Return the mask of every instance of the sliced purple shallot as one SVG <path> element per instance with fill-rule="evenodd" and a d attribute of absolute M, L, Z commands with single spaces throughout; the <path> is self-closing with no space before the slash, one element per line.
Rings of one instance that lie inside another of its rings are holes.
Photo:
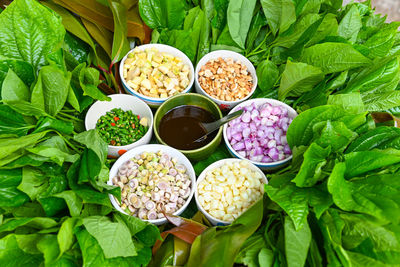
<path fill-rule="evenodd" d="M 238 118 L 229 122 L 226 133 L 229 143 L 236 152 L 243 157 L 255 162 L 270 163 L 286 159 L 292 154 L 291 150 L 287 142 L 286 135 L 289 126 L 292 121 L 288 114 L 288 110 L 281 106 L 266 103 L 257 107 L 255 103 L 251 103 L 253 104 L 243 107 L 238 108 L 245 112 Z"/>

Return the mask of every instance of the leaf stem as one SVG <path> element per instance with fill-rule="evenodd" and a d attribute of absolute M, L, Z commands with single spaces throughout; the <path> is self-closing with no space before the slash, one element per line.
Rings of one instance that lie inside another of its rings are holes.
<path fill-rule="evenodd" d="M 71 115 L 63 112 L 59 112 L 58 115 L 65 118 L 72 120 L 79 121 L 77 122 L 81 122 L 84 121 Z"/>
<path fill-rule="evenodd" d="M 57 131 L 55 132 L 70 146 L 72 150 L 73 150 L 77 153 L 80 154 L 81 152 L 78 148 L 69 141 L 68 138 Z"/>
<path fill-rule="evenodd" d="M 259 50 L 262 46 L 263 45 L 264 45 L 266 41 L 268 36 L 269 36 L 271 32 L 269 31 L 265 36 L 262 42 L 254 49 L 248 54 L 247 53 L 246 57 L 254 56 L 253 55 L 260 53 L 260 51 L 256 51 Z M 261 52 L 264 51 L 264 49 L 262 49 Z"/>

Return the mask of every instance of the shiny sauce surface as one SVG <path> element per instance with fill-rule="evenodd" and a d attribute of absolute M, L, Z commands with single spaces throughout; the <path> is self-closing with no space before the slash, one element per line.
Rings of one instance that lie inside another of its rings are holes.
<path fill-rule="evenodd" d="M 204 146 L 210 142 L 216 136 L 217 132 L 211 133 L 203 142 L 192 142 L 207 133 L 201 125 L 201 123 L 213 122 L 217 120 L 213 115 L 213 114 L 206 110 L 196 106 L 188 105 L 183 105 L 170 110 L 163 117 L 160 122 L 159 131 L 161 139 L 170 146 L 182 150 L 193 150 Z"/>

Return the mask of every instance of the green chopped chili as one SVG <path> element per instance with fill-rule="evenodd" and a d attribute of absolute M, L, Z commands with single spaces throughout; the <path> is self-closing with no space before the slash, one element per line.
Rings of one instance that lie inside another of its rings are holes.
<path fill-rule="evenodd" d="M 135 142 L 144 136 L 148 130 L 148 126 L 140 124 L 140 116 L 135 114 L 130 110 L 124 111 L 119 108 L 115 108 L 105 114 L 98 119 L 96 126 L 101 136 L 109 145 L 120 146 L 128 145 Z"/>

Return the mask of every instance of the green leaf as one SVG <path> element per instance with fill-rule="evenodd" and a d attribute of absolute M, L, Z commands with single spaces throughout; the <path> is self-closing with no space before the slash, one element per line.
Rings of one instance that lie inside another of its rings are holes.
<path fill-rule="evenodd" d="M 27 124 L 25 121 L 22 115 L 16 112 L 6 105 L 0 104 L 0 135 L 4 134 L 8 134 L 20 136 L 26 135 L 29 129 L 33 128 L 35 126 Z"/>
<path fill-rule="evenodd" d="M 352 152 L 345 155 L 345 160 L 347 168 L 345 175 L 346 178 L 350 178 L 367 173 L 367 172 L 394 164 L 400 162 L 400 150 L 390 148 L 383 150 L 374 149 L 370 151 L 366 151 Z"/>
<path fill-rule="evenodd" d="M 395 23 L 387 24 L 383 27 L 375 34 L 368 39 L 364 44 L 370 51 L 371 52 L 370 56 L 373 57 L 383 57 L 387 56 L 387 55 L 393 46 L 395 42 L 396 35 L 398 32 L 398 28 L 400 25 L 398 22 L 393 22 Z"/>
<path fill-rule="evenodd" d="M 222 266 L 233 266 L 235 258 L 243 243 L 256 231 L 260 224 L 263 216 L 258 216 L 262 213 L 263 207 L 263 202 L 260 200 L 254 204 L 246 211 L 234 221 L 231 225 L 223 227 L 210 227 L 195 239 L 194 243 L 192 245 L 190 255 L 187 264 L 188 267 L 201 266 L 213 266 L 217 267 Z"/>
<path fill-rule="evenodd" d="M 167 28 L 170 29 L 179 29 L 183 22 L 185 17 L 184 2 L 179 0 L 171 0 L 167 1 L 159 0 L 139 0 L 139 11 L 142 19 L 150 28 L 155 29 Z"/>
<path fill-rule="evenodd" d="M 212 41 L 210 37 L 211 28 L 211 24 L 206 15 L 202 16 L 204 17 L 200 16 L 202 19 L 199 36 L 199 40 L 197 53 L 196 62 L 197 62 L 204 56 L 208 53 L 210 52 L 211 47 L 211 43 Z"/>
<path fill-rule="evenodd" d="M 160 43 L 166 44 L 175 47 L 184 52 L 187 57 L 193 62 L 195 62 L 197 50 L 197 45 L 194 45 L 193 40 L 190 38 L 193 38 L 192 33 L 194 32 L 190 29 L 188 30 L 163 30 L 160 35 L 159 42 Z"/>
<path fill-rule="evenodd" d="M 262 248 L 259 253 L 258 256 L 258 261 L 260 265 L 260 266 L 271 267 L 273 264 L 274 256 L 272 250 L 266 248 Z"/>
<path fill-rule="evenodd" d="M 114 31 L 112 49 L 112 53 L 111 57 L 113 63 L 120 61 L 128 52 L 130 48 L 129 42 L 127 38 L 127 11 L 125 6 L 117 1 L 108 0 L 109 5 L 113 15 L 114 23 Z"/>
<path fill-rule="evenodd" d="M 33 154 L 48 158 L 50 160 L 61 166 L 64 162 L 68 162 L 72 163 L 79 159 L 79 155 L 77 154 L 71 154 L 68 150 L 64 142 L 62 144 L 58 144 L 58 147 L 54 145 L 57 145 L 51 140 L 55 139 L 59 139 L 60 138 L 58 135 L 57 137 L 53 137 L 36 146 L 32 148 L 29 148 L 26 150 Z"/>
<path fill-rule="evenodd" d="M 29 201 L 29 197 L 21 191 L 16 188 L 21 183 L 22 179 L 22 173 L 21 169 L 14 169 L 12 170 L 0 170 L 0 175 L 2 178 L 0 184 L 0 207 L 16 207 L 20 206 L 26 202 Z"/>
<path fill-rule="evenodd" d="M 291 123 L 287 132 L 287 141 L 291 148 L 295 146 L 305 145 L 309 145 L 311 140 L 313 136 L 313 127 L 316 123 L 329 120 L 334 121 L 339 119 L 346 115 L 346 112 L 338 106 L 332 106 L 326 105 L 324 106 L 316 107 L 305 111 L 298 115 Z"/>
<path fill-rule="evenodd" d="M 250 26 L 246 41 L 246 51 L 249 52 L 253 50 L 256 46 L 255 42 L 262 28 L 267 25 L 267 22 L 265 17 L 263 14 L 262 10 L 259 10 L 253 18 Z"/>
<path fill-rule="evenodd" d="M 45 192 L 48 186 L 48 177 L 47 177 L 39 170 L 35 168 L 29 167 L 24 167 L 23 169 L 22 176 L 22 180 L 20 184 L 17 188 L 28 195 L 31 199 L 31 200 L 35 200 L 41 193 Z"/>
<path fill-rule="evenodd" d="M 1 96 L 3 100 L 6 104 L 10 102 L 19 101 L 30 101 L 30 93 L 29 89 L 24 83 L 15 73 L 11 68 L 8 72 L 3 83 Z"/>
<path fill-rule="evenodd" d="M 220 31 L 225 27 L 227 18 L 227 11 L 229 3 L 229 0 L 216 0 L 212 1 L 207 1 L 210 2 L 211 7 L 209 12 L 206 13 L 211 15 L 210 16 L 206 16 L 210 19 L 212 19 L 212 27 L 215 28 Z M 214 9 L 216 11 L 216 15 L 213 16 Z M 204 8 L 204 5 L 202 5 L 205 10 L 207 11 L 207 8 Z M 214 6 L 214 7 L 211 6 L 213 2 Z"/>
<path fill-rule="evenodd" d="M 130 216 L 122 213 L 117 213 L 113 215 L 119 220 L 121 220 L 125 223 L 129 230 L 131 235 L 133 236 L 137 234 L 139 232 L 143 230 L 148 226 L 150 226 L 153 224 L 150 224 L 134 216 Z"/>
<path fill-rule="evenodd" d="M 262 234 L 254 234 L 247 239 L 242 246 L 239 253 L 236 256 L 235 263 L 241 263 L 247 266 L 258 266 L 258 254 L 260 253 L 261 249 L 266 247 L 267 245 L 264 239 Z"/>
<path fill-rule="evenodd" d="M 320 42 L 326 38 L 328 36 L 332 36 L 337 35 L 338 29 L 338 23 L 335 15 L 331 13 L 328 13 L 323 19 L 321 23 L 318 27 L 314 35 L 307 41 L 306 46 L 311 46 Z"/>
<path fill-rule="evenodd" d="M 338 29 L 338 35 L 350 41 L 351 42 L 355 42 L 357 38 L 359 32 L 362 27 L 362 23 L 360 14 L 358 9 L 354 4 L 347 12 L 341 21 L 340 21 Z"/>
<path fill-rule="evenodd" d="M 89 96 L 94 99 L 102 101 L 109 101 L 112 99 L 102 93 L 97 87 L 100 83 L 99 76 L 100 75 L 99 71 L 93 68 L 87 68 L 85 67 L 85 63 L 82 64 L 84 65 L 80 65 L 75 69 L 79 70 L 79 85 L 80 87 L 83 91 L 83 96 Z M 85 108 L 83 107 L 82 106 L 82 102 L 81 104 L 81 109 Z"/>
<path fill-rule="evenodd" d="M 82 205 L 82 200 L 74 191 L 68 190 L 67 190 L 54 195 L 53 196 L 55 197 L 64 199 L 69 209 L 71 216 L 79 216 L 81 212 L 83 204 Z"/>
<path fill-rule="evenodd" d="M 375 175 L 346 181 L 344 177 L 345 173 L 350 171 L 346 166 L 347 162 L 345 163 L 338 163 L 336 164 L 328 181 L 328 190 L 332 195 L 334 203 L 340 208 L 346 211 L 353 211 L 367 214 L 377 218 L 385 222 L 392 222 L 398 224 L 400 219 L 400 214 L 398 211 L 400 208 L 400 203 L 397 196 L 400 192 L 400 182 L 396 175 L 389 174 L 383 175 Z M 351 168 L 356 168 L 351 165 Z"/>
<path fill-rule="evenodd" d="M 60 252 L 59 247 L 57 241 L 57 237 L 54 235 L 44 235 L 39 241 L 37 245 L 38 250 L 42 252 L 45 260 L 45 263 L 47 266 L 55 262 Z"/>
<path fill-rule="evenodd" d="M 374 247 L 378 251 L 400 251 L 400 244 L 396 237 L 396 234 L 388 229 L 383 225 L 378 224 L 378 223 L 371 220 L 365 215 L 357 214 L 342 213 L 340 216 L 344 223 L 345 223 L 342 234 L 342 238 L 343 246 L 347 249 L 354 249 L 367 239 L 371 240 Z"/>
<path fill-rule="evenodd" d="M 278 31 L 281 33 L 285 32 L 296 20 L 295 6 L 292 0 L 261 0 L 261 4 L 268 23 L 274 35 L 276 35 Z"/>
<path fill-rule="evenodd" d="M 210 50 L 210 52 L 220 50 L 230 50 L 238 53 L 242 53 L 243 51 L 243 49 L 233 46 L 226 45 L 220 44 L 212 44 Z"/>
<path fill-rule="evenodd" d="M 365 104 L 366 110 L 371 111 L 383 111 L 396 107 L 400 106 L 400 91 L 396 90 L 397 91 L 378 93 L 380 92 L 368 94 L 367 96 L 363 97 L 363 100 Z"/>
<path fill-rule="evenodd" d="M 81 63 L 85 62 L 89 62 L 89 58 L 90 48 L 87 44 L 76 37 L 67 32 L 64 39 L 63 50 L 59 50 L 65 54 L 65 57 L 73 58 L 76 61 L 75 66 L 80 64 Z M 67 70 L 66 63 L 64 63 L 64 55 L 63 56 L 62 60 L 63 68 L 60 69 Z"/>
<path fill-rule="evenodd" d="M 56 226 L 58 223 L 54 220 L 50 218 L 44 217 L 32 217 L 30 218 L 23 217 L 19 218 L 13 218 L 6 221 L 5 220 L 1 226 L 0 224 L 0 232 L 7 232 L 12 231 L 22 226 L 28 226 L 39 230 L 52 228 Z"/>
<path fill-rule="evenodd" d="M 43 132 L 39 133 L 31 134 L 25 136 L 19 137 L 18 138 L 8 137 L 0 138 L 0 159 L 2 159 L 11 155 L 12 155 L 12 153 L 20 151 L 20 150 L 35 144 L 44 137 L 47 133 L 48 132 Z"/>
<path fill-rule="evenodd" d="M 83 218 L 83 224 L 88 232 L 94 237 L 95 237 L 102 249 L 106 258 L 137 256 L 137 249 L 132 241 L 130 233 L 128 229 L 125 224 L 112 222 L 108 218 L 99 216 L 93 216 L 89 217 Z"/>
<path fill-rule="evenodd" d="M 107 144 L 100 136 L 97 131 L 97 130 L 93 129 L 95 130 L 91 130 L 83 132 L 74 136 L 74 140 L 84 145 L 89 149 L 96 153 L 100 160 L 104 163 L 107 156 L 108 149 L 108 145 Z"/>
<path fill-rule="evenodd" d="M 305 224 L 300 230 L 296 230 L 292 220 L 286 216 L 284 226 L 285 244 L 285 248 L 286 256 L 288 267 L 301 267 L 305 264 L 307 256 L 311 241 L 311 231 L 309 227 L 307 221 Z"/>
<path fill-rule="evenodd" d="M 67 134 L 72 134 L 74 127 L 73 123 L 69 121 L 67 121 L 55 119 L 48 117 L 41 117 L 38 121 L 35 130 L 31 133 L 35 133 L 42 132 L 48 130 L 55 130 L 60 133 Z M 62 142 L 62 147 L 65 147 L 65 143 L 62 138 L 58 136 L 57 138 L 55 137 L 51 138 L 51 140 L 55 141 L 56 139 L 59 147 Z M 68 152 L 68 150 L 64 149 L 64 152 Z"/>
<path fill-rule="evenodd" d="M 94 188 L 84 185 L 79 185 L 79 189 L 77 188 L 73 188 L 74 193 L 76 193 L 82 200 L 84 204 L 88 203 L 102 205 L 108 207 L 112 207 L 108 194 L 108 192 L 99 192 L 92 189 Z"/>
<path fill-rule="evenodd" d="M 38 117 L 45 116 L 49 116 L 41 109 L 36 107 L 31 103 L 27 101 L 19 100 L 15 101 L 4 101 L 7 105 L 19 113 L 26 116 L 34 116 Z"/>
<path fill-rule="evenodd" d="M 65 202 L 61 199 L 53 197 L 49 197 L 45 196 L 46 197 L 42 197 L 38 198 L 38 201 L 41 205 L 46 215 L 46 216 L 51 217 L 61 214 L 63 211 L 64 213 L 67 208 Z M 43 195 L 47 195 L 46 193 L 51 187 L 49 186 L 47 191 L 43 193 Z M 62 190 L 66 189 L 65 188 L 65 187 L 61 189 Z M 54 185 L 54 180 L 53 183 Z"/>
<path fill-rule="evenodd" d="M 42 217 L 46 216 L 46 215 L 41 205 L 37 202 L 26 202 L 26 203 L 19 207 L 12 209 L 12 214 L 16 217 L 33 217 L 37 216 Z"/>
<path fill-rule="evenodd" d="M 146 247 L 140 250 L 140 255 L 133 257 L 127 257 L 105 258 L 102 249 L 99 245 L 95 238 L 90 235 L 87 230 L 77 228 L 75 232 L 79 245 L 82 249 L 83 266 L 92 267 L 138 267 L 147 265 L 151 258 L 151 249 Z"/>
<path fill-rule="evenodd" d="M 339 43 L 325 42 L 327 43 L 317 44 L 305 49 L 301 58 L 301 62 L 302 61 L 313 66 L 321 68 L 324 73 L 330 73 L 343 71 L 364 66 L 371 64 L 371 61 L 355 49 L 349 44 Z"/>
<path fill-rule="evenodd" d="M 246 40 L 253 14 L 254 9 L 256 4 L 256 0 L 238 0 L 234 1 L 230 1 L 228 6 L 227 13 L 227 22 L 229 29 L 230 34 L 232 38 L 240 47 L 244 49 L 245 47 Z"/>
<path fill-rule="evenodd" d="M 37 248 L 37 243 L 39 242 L 43 235 L 39 234 L 29 234 L 25 235 L 15 235 L 16 239 L 16 240 L 19 246 L 24 252 L 32 254 L 41 254 L 41 253 Z"/>
<path fill-rule="evenodd" d="M 70 249 L 73 245 L 75 241 L 74 230 L 75 225 L 77 224 L 78 218 L 69 217 L 62 223 L 59 231 L 57 235 L 58 246 L 59 246 L 60 251 L 59 258 L 64 253 Z"/>
<path fill-rule="evenodd" d="M 288 61 L 285 69 L 283 73 L 278 93 L 279 99 L 283 99 L 287 97 L 293 96 L 297 97 L 306 92 L 311 91 L 314 86 L 323 80 L 324 76 L 323 72 L 319 68 L 303 63 L 299 63 Z"/>
<path fill-rule="evenodd" d="M 32 91 L 31 101 L 33 105 L 51 115 L 54 116 L 60 111 L 66 102 L 69 90 L 69 85 L 71 77 L 71 74 L 65 75 L 65 72 L 61 71 L 61 70 L 54 66 L 45 66 L 40 70 L 38 80 Z"/>
<path fill-rule="evenodd" d="M 0 59 L 0 89 L 2 86 L 2 84 L 10 68 L 11 69 L 12 69 L 21 80 L 28 86 L 29 86 L 34 82 L 35 78 L 34 70 L 33 69 L 32 65 L 27 62 L 19 60 L 4 60 Z"/>
<path fill-rule="evenodd" d="M 269 180 L 269 184 L 265 186 L 265 190 L 269 197 L 281 207 L 291 218 L 295 226 L 296 230 L 298 230 L 302 228 L 306 222 L 309 211 L 309 206 L 313 207 L 317 217 L 318 218 L 333 204 L 331 196 L 326 192 L 325 185 L 308 188 L 300 188 L 295 186 L 295 184 L 290 182 L 294 177 L 295 175 L 288 173 L 273 178 Z"/>
<path fill-rule="evenodd" d="M 279 71 L 277 66 L 273 62 L 268 60 L 265 60 L 258 64 L 256 70 L 258 81 L 258 86 L 260 90 L 258 90 L 257 94 L 260 94 L 273 88 L 279 76 Z"/>
<path fill-rule="evenodd" d="M 71 33 L 86 43 L 91 47 L 93 52 L 96 54 L 96 46 L 91 37 L 85 28 L 77 18 L 72 14 L 61 6 L 49 1 L 45 1 L 41 3 L 49 7 L 59 15 L 62 17 L 62 22 L 67 31 Z"/>
<path fill-rule="evenodd" d="M 383 267 L 387 266 L 387 265 L 370 257 L 369 256 L 358 253 L 353 253 L 355 252 L 348 251 L 347 254 L 347 256 L 352 266 L 361 267 L 366 266 L 370 266 Z"/>
<path fill-rule="evenodd" d="M 373 93 L 381 86 L 385 86 L 386 85 L 395 79 L 398 75 L 400 67 L 399 58 L 384 58 L 386 59 L 376 61 L 370 66 L 365 68 L 354 76 L 354 79 L 350 80 L 346 87 L 342 92 L 346 93 L 359 91 L 359 92 L 368 94 Z"/>
<path fill-rule="evenodd" d="M 299 187 L 311 187 L 315 185 L 323 176 L 321 177 L 322 173 L 322 169 L 327 163 L 327 159 L 331 152 L 331 147 L 329 146 L 325 148 L 321 147 L 315 143 L 312 143 L 309 147 L 304 154 L 304 160 L 299 171 L 296 176 L 292 181 Z M 328 124 L 327 127 L 332 127 L 332 125 Z"/>
<path fill-rule="evenodd" d="M 371 150 L 375 148 L 389 148 L 392 141 L 400 137 L 400 128 L 382 126 L 371 130 L 360 136 L 352 142 L 346 150 L 346 154 L 347 153 L 358 151 L 366 151 Z M 393 148 L 400 149 L 400 147 L 391 147 Z"/>
<path fill-rule="evenodd" d="M 194 62 L 198 61 L 205 51 L 209 51 L 209 43 L 208 36 L 210 28 L 210 23 L 207 19 L 205 14 L 198 6 L 189 10 L 188 14 L 185 19 L 184 24 L 184 31 L 190 32 L 190 41 L 192 46 L 190 50 L 184 50 L 184 52 L 190 55 Z M 195 55 L 201 50 L 202 55 Z M 201 38 L 201 44 L 201 48 L 199 42 Z"/>
<path fill-rule="evenodd" d="M 279 35 L 274 42 L 278 46 L 288 48 L 292 47 L 307 30 L 309 27 L 319 20 L 321 16 L 317 14 L 307 14 L 299 19 L 299 21 L 295 24 L 292 32 L 288 31 L 288 33 L 282 34 Z M 307 39 L 309 39 L 309 36 L 307 36 Z"/>
<path fill-rule="evenodd" d="M 327 122 L 324 122 L 318 125 L 323 126 L 318 138 L 313 141 L 323 147 L 331 147 L 333 152 L 342 152 L 358 135 L 347 127 L 345 123 L 341 121 L 332 121 L 328 120 Z M 311 145 L 312 146 L 313 142 Z"/>
<path fill-rule="evenodd" d="M 27 253 L 20 249 L 18 244 L 16 240 L 16 235 L 8 235 L 0 240 L 0 247 L 2 248 L 0 251 L 0 261 L 1 265 L 5 267 L 26 266 L 38 266 L 43 263 L 43 256 L 39 254 L 31 254 Z"/>
<path fill-rule="evenodd" d="M 228 25 L 226 25 L 223 29 L 217 40 L 217 42 L 215 46 L 214 44 L 214 50 L 216 45 L 218 45 L 223 48 L 224 46 L 227 48 L 231 47 L 235 49 L 234 51 L 238 51 L 242 52 L 243 50 L 244 49 L 240 48 L 232 38 L 231 34 L 230 34 Z"/>
<path fill-rule="evenodd" d="M 21 60 L 30 63 L 36 71 L 40 66 L 46 65 L 46 55 L 60 47 L 64 37 L 65 31 L 61 23 L 61 18 L 53 12 L 36 1 L 32 0 L 20 0 L 12 3 L 0 16 L 0 24 L 4 26 L 0 30 L 0 55 L 10 59 Z"/>
<path fill-rule="evenodd" d="M 360 93 L 351 93 L 347 94 L 342 94 L 330 95 L 328 99 L 328 105 L 337 105 L 344 109 L 344 110 L 349 112 L 351 113 L 358 114 L 364 112 L 365 110 L 364 104 L 361 97 Z"/>

